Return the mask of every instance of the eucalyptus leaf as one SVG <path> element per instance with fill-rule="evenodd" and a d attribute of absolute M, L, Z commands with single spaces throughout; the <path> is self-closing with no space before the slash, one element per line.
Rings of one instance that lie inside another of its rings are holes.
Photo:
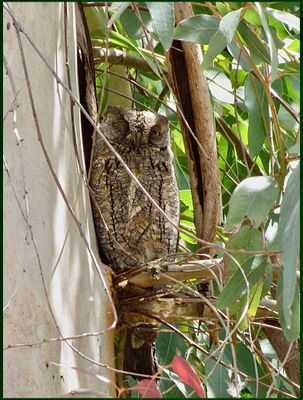
<path fill-rule="evenodd" d="M 174 38 L 179 40 L 183 40 L 195 42 L 201 44 L 209 44 L 212 37 L 215 34 L 219 27 L 219 23 L 216 17 L 211 15 L 195 15 L 195 16 L 182 20 L 177 26 L 174 31 Z"/>
<path fill-rule="evenodd" d="M 228 281 L 224 287 L 222 291 L 218 297 L 217 306 L 220 309 L 222 309 L 229 306 L 238 300 L 247 293 L 247 285 L 243 276 L 242 272 L 238 269 Z M 250 289 L 259 282 L 264 272 L 268 262 L 267 257 L 262 255 L 263 256 L 256 256 L 253 260 L 249 259 L 242 267 L 244 273 L 245 273 Z"/>
<path fill-rule="evenodd" d="M 250 72 L 252 69 L 245 56 L 243 52 L 241 52 L 241 56 L 240 53 L 240 48 L 235 39 L 234 39 L 229 43 L 228 47 L 227 45 L 229 51 L 237 62 L 239 62 L 240 65 L 245 71 Z"/>
<path fill-rule="evenodd" d="M 243 19 L 247 21 L 253 25 L 256 26 L 260 27 L 261 25 L 260 19 L 258 14 L 255 8 L 253 7 L 247 7 L 249 8 L 245 9 L 245 13 L 243 17 Z"/>
<path fill-rule="evenodd" d="M 252 351 L 242 343 L 237 343 L 236 348 L 236 358 L 237 366 L 240 371 L 252 378 L 252 381 L 247 381 L 244 385 L 251 390 L 253 398 L 266 398 L 267 387 L 259 384 L 260 381 L 268 385 L 269 383 L 268 375 L 265 371 L 262 366 L 255 357 Z M 233 363 L 233 353 L 229 344 L 225 348 L 224 354 L 229 363 Z M 255 366 L 257 366 L 257 371 L 255 367 Z"/>
<path fill-rule="evenodd" d="M 263 250 L 263 238 L 261 232 L 257 229 L 255 229 L 246 222 L 242 224 L 242 225 L 239 231 L 231 235 L 231 236 L 226 247 L 227 249 L 240 250 L 258 251 Z M 224 261 L 226 273 L 232 276 L 235 271 L 239 270 L 238 264 L 243 267 L 247 261 L 254 259 L 254 254 L 249 253 L 245 252 L 240 253 L 236 253 L 231 257 L 226 254 L 224 257 Z"/>
<path fill-rule="evenodd" d="M 104 37 L 107 28 L 106 27 L 106 22 L 105 24 L 106 19 L 105 14 L 102 8 L 103 7 L 85 7 L 84 10 L 85 15 L 90 34 L 98 30 L 101 32 L 100 36 Z"/>
<path fill-rule="evenodd" d="M 266 17 L 266 15 L 262 6 L 259 2 L 256 2 L 256 7 L 258 11 L 262 25 L 266 35 L 270 51 L 271 64 L 270 62 L 271 71 L 270 78 L 272 83 L 277 77 L 278 65 L 278 54 L 275 43 L 272 36 Z"/>
<path fill-rule="evenodd" d="M 229 386 L 230 379 L 229 377 L 227 368 L 221 365 L 210 358 L 205 359 L 205 372 L 208 377 L 206 381 L 207 393 L 207 398 L 227 398 L 227 390 Z M 222 361 L 227 361 L 223 354 Z M 212 349 L 214 352 L 215 348 Z"/>
<path fill-rule="evenodd" d="M 291 50 L 297 53 L 300 53 L 300 41 L 298 39 L 294 39 L 291 44 L 286 48 L 290 50 Z"/>
<path fill-rule="evenodd" d="M 134 11 L 130 9 L 126 9 L 123 13 L 120 18 L 120 20 L 129 37 L 136 40 L 142 39 L 145 35 L 143 28 L 136 15 Z M 150 29 L 152 24 L 150 14 L 146 11 L 140 11 L 140 16 L 144 24 L 147 29 Z"/>
<path fill-rule="evenodd" d="M 264 284 L 263 285 L 261 297 L 262 298 L 266 296 L 270 290 L 273 278 L 273 267 L 271 262 L 269 258 L 268 257 L 268 261 L 266 265 L 264 274 L 265 274 Z"/>
<path fill-rule="evenodd" d="M 223 102 L 234 104 L 234 97 L 232 85 L 230 80 L 221 69 L 215 68 L 208 68 L 204 73 L 208 81 L 209 89 L 213 97 Z"/>
<path fill-rule="evenodd" d="M 283 272 L 279 276 L 277 288 L 277 299 L 278 307 L 280 322 L 281 327 L 285 336 L 288 341 L 292 342 L 296 340 L 299 336 L 300 332 L 300 296 L 298 288 L 296 286 L 290 310 L 287 317 L 289 320 L 287 323 L 283 305 L 284 294 L 287 290 L 283 282 Z"/>
<path fill-rule="evenodd" d="M 186 243 L 187 244 L 195 245 L 198 243 L 195 240 L 190 237 L 188 237 L 188 235 L 182 232 L 180 232 L 180 238 L 182 238 Z M 194 251 L 196 250 L 191 250 Z"/>
<path fill-rule="evenodd" d="M 294 101 L 298 103 L 300 102 L 300 77 L 297 73 L 293 73 L 289 75 L 291 76 L 285 76 L 283 80 L 284 84 L 286 88 L 286 92 L 289 99 L 289 101 Z"/>
<path fill-rule="evenodd" d="M 290 154 L 300 154 L 300 142 L 297 143 L 288 148 L 287 151 Z"/>
<path fill-rule="evenodd" d="M 206 70 L 211 64 L 213 60 L 226 46 L 226 39 L 223 33 L 219 30 L 212 36 L 212 37 L 210 41 L 208 49 L 203 59 L 202 65 L 201 68 L 202 71 Z"/>
<path fill-rule="evenodd" d="M 274 41 L 275 45 L 277 49 L 282 49 L 284 46 L 284 42 L 280 39 L 278 35 L 277 30 L 275 27 L 269 26 L 269 28 L 272 38 Z"/>
<path fill-rule="evenodd" d="M 250 296 L 250 303 L 248 311 L 248 317 L 252 320 L 255 316 L 257 312 L 258 308 L 261 298 L 264 282 L 263 280 L 259 280 L 251 289 Z"/>
<path fill-rule="evenodd" d="M 298 131 L 299 129 L 299 122 L 296 121 L 296 120 L 285 108 L 281 107 L 278 112 L 279 126 L 287 130 Z"/>
<path fill-rule="evenodd" d="M 256 56 L 261 60 L 267 63 L 270 63 L 270 56 L 267 49 L 266 48 L 257 35 L 253 33 L 246 23 L 243 21 L 241 21 L 238 26 L 238 30 L 244 40 L 245 44 L 249 50 L 251 54 L 252 55 Z"/>
<path fill-rule="evenodd" d="M 171 362 L 173 358 L 177 353 L 183 357 L 185 357 L 187 347 L 182 337 L 174 332 L 161 332 L 157 335 L 156 346 L 156 352 L 157 360 L 160 365 L 167 365 Z M 160 380 L 159 385 L 161 392 L 165 392 L 166 390 L 170 389 L 172 385 L 172 380 L 176 380 L 176 386 L 170 393 L 170 397 L 176 398 L 185 397 L 182 393 L 185 389 L 184 384 L 183 387 L 177 375 L 168 370 L 164 371 L 166 372 L 162 372 L 162 376 L 166 378 L 169 375 L 171 379 L 169 380 L 163 379 Z M 179 382 L 181 386 L 179 388 Z"/>
<path fill-rule="evenodd" d="M 289 177 L 281 207 L 278 234 L 279 242 L 282 250 L 281 259 L 283 266 L 283 287 L 288 289 L 283 291 L 283 297 L 282 302 L 284 317 L 288 328 L 291 323 L 291 310 L 294 298 L 297 281 L 296 274 L 297 268 L 299 264 L 300 242 L 300 164 L 298 164 Z"/>
<path fill-rule="evenodd" d="M 107 24 L 108 28 L 110 28 L 117 18 L 119 18 L 121 15 L 128 7 L 131 3 L 129 2 L 115 2 L 111 4 L 110 11 L 114 12 L 113 13 Z"/>
<path fill-rule="evenodd" d="M 162 381 L 161 385 L 160 383 L 161 392 L 170 391 L 172 387 L 172 383 L 173 383 L 175 387 L 174 386 L 172 393 L 167 397 L 172 398 L 187 398 L 189 397 L 192 390 L 186 385 L 182 382 L 179 376 L 175 373 L 168 369 L 164 369 L 162 376 L 167 379 L 168 377 L 169 381 L 168 382 Z"/>
<path fill-rule="evenodd" d="M 174 332 L 161 332 L 157 335 L 156 348 L 156 352 L 158 361 L 162 365 L 168 365 L 176 354 L 177 353 L 183 357 L 184 357 L 187 350 L 187 346 L 181 336 Z"/>
<path fill-rule="evenodd" d="M 295 74 L 299 75 L 300 71 L 300 64 L 298 62 L 294 61 L 289 61 L 291 62 L 287 62 L 283 65 L 284 69 L 284 72 L 287 73 L 291 74 Z"/>
<path fill-rule="evenodd" d="M 171 46 L 173 38 L 173 34 L 175 21 L 174 16 L 174 7 L 173 2 L 147 2 L 146 4 L 149 10 L 155 30 L 164 49 L 168 50 Z"/>
<path fill-rule="evenodd" d="M 203 71 L 207 69 L 211 64 L 213 60 L 233 39 L 235 33 L 237 29 L 240 19 L 242 11 L 242 7 L 241 9 L 231 12 L 225 15 L 221 20 L 219 25 L 219 29 L 212 37 L 209 44 L 209 47 L 206 53 L 201 67 Z"/>
<path fill-rule="evenodd" d="M 226 44 L 228 44 L 232 41 L 239 24 L 242 11 L 242 8 L 238 9 L 238 10 L 230 12 L 223 17 L 220 22 L 219 27 L 220 31 L 224 34 L 224 36 L 226 39 Z"/>
<path fill-rule="evenodd" d="M 180 200 L 191 210 L 193 210 L 193 205 L 192 194 L 190 189 L 186 190 L 180 190 L 179 192 Z"/>
<path fill-rule="evenodd" d="M 270 15 L 276 19 L 277 20 L 287 25 L 288 25 L 289 29 L 293 29 L 297 31 L 298 32 L 300 32 L 300 19 L 294 15 L 287 12 L 267 7 L 266 9 L 266 13 Z"/>
<path fill-rule="evenodd" d="M 262 85 L 256 78 L 250 75 L 246 78 L 244 87 L 245 99 L 245 104 L 248 110 L 249 114 L 248 141 L 248 145 L 250 154 L 253 158 L 258 155 L 263 145 L 266 136 L 269 131 L 270 122 L 269 115 L 269 108 L 268 103 L 264 89 Z"/>
<path fill-rule="evenodd" d="M 127 38 L 126 38 L 118 32 L 111 30 L 110 32 L 110 36 L 116 40 L 123 46 L 127 47 L 127 48 L 132 50 L 136 53 L 137 53 L 145 60 L 152 70 L 156 76 L 160 77 L 157 67 L 154 61 L 143 53 L 138 47 L 135 43 L 137 42 L 135 42 Z"/>
<path fill-rule="evenodd" d="M 241 182 L 234 191 L 230 199 L 228 212 L 225 230 L 230 230 L 234 229 L 241 224 L 245 217 L 248 217 L 255 227 L 259 227 L 260 225 L 265 219 L 277 200 L 278 193 L 279 193 L 277 181 L 273 178 L 268 176 L 260 176 L 256 177 L 250 177 Z"/>

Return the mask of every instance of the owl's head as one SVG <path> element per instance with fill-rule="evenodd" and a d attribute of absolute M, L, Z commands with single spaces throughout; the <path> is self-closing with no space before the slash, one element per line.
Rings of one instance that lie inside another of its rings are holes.
<path fill-rule="evenodd" d="M 160 149 L 168 148 L 169 144 L 169 124 L 168 119 L 164 116 L 147 111 L 138 111 L 121 107 L 108 107 L 107 111 L 102 120 L 101 129 L 109 141 L 113 144 L 121 144 L 130 148 L 137 150 L 143 146 L 149 146 Z"/>

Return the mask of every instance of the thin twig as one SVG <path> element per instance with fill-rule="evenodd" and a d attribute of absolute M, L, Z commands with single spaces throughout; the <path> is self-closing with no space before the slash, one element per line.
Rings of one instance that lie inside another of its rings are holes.
<path fill-rule="evenodd" d="M 14 98 L 11 106 L 7 112 L 4 118 L 4 120 L 9 112 L 13 112 L 13 130 L 16 137 L 17 143 L 18 144 L 19 144 L 24 140 L 19 134 L 16 122 L 17 120 L 17 116 L 16 109 L 17 109 L 19 105 L 17 101 L 18 94 L 15 85 L 11 70 L 10 71 L 9 65 L 6 59 L 5 55 L 3 55 L 3 61 L 5 68 L 7 76 L 8 75 L 12 90 Z"/>
<path fill-rule="evenodd" d="M 203 347 L 198 344 L 193 340 L 187 336 L 181 331 L 173 325 L 163 320 L 152 314 L 146 315 L 148 314 L 143 314 L 150 317 L 169 327 L 171 330 L 181 336 L 184 340 L 207 356 L 207 358 L 209 358 L 215 361 L 219 360 L 214 356 L 213 355 L 208 353 Z M 296 396 L 278 389 L 277 388 L 273 388 L 272 390 L 279 394 L 283 395 L 290 398 L 296 398 Z M 245 379 L 249 381 L 255 382 L 256 380 L 250 376 L 246 374 L 241 371 L 239 371 L 239 375 Z M 232 365 L 229 365 L 220 359 L 219 364 L 223 366 L 228 369 L 232 369 Z M 264 387 L 268 388 L 271 386 L 261 381 L 260 380 L 259 384 Z"/>

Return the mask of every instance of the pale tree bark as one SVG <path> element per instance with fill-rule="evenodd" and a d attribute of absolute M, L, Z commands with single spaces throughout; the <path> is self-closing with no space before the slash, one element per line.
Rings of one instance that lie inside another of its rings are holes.
<path fill-rule="evenodd" d="M 92 396 L 97 392 L 107 397 L 115 396 L 114 384 L 102 382 L 78 369 L 80 368 L 92 374 L 98 373 L 114 383 L 115 377 L 111 368 L 114 364 L 113 339 L 115 317 L 109 293 L 110 275 L 98 258 L 89 195 L 83 176 L 85 168 L 81 137 L 80 112 L 64 88 L 58 82 L 33 48 L 22 31 L 20 35 L 29 78 L 30 90 L 25 79 L 24 67 L 13 21 L 8 11 L 8 7 L 63 82 L 78 98 L 76 16 L 79 6 L 74 3 L 12 3 L 4 6 L 4 229 L 4 397 L 58 397 L 73 391 Z M 28 90 L 32 93 L 36 114 L 34 118 Z M 66 341 L 61 337 L 77 337 Z M 76 156 L 75 142 L 78 150 L 78 161 Z"/>

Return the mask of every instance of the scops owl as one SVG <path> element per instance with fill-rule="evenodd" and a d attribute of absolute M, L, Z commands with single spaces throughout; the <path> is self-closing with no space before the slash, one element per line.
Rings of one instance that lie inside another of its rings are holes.
<path fill-rule="evenodd" d="M 99 249 L 104 261 L 118 273 L 176 252 L 178 239 L 178 231 L 156 208 L 129 175 L 123 166 L 100 137 L 97 135 L 92 162 L 90 184 L 94 193 L 93 212 Z M 147 111 L 139 111 L 118 107 L 109 107 L 100 125 L 100 129 L 147 191 L 172 221 L 177 225 L 179 221 L 179 201 L 177 184 L 173 168 L 173 157 L 170 145 L 169 125 L 166 117 Z M 136 367 L 136 372 L 152 374 L 152 368 Z M 147 357 L 146 343 L 141 346 L 145 353 L 142 357 Z"/>

